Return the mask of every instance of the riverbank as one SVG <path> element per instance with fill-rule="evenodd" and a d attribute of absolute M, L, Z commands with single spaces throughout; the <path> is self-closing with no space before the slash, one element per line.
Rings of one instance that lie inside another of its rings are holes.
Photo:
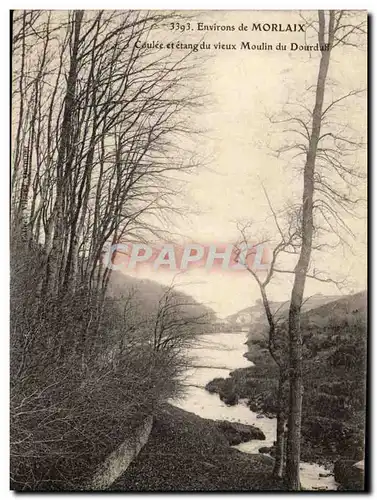
<path fill-rule="evenodd" d="M 273 446 L 276 436 L 276 418 L 272 415 L 268 418 L 263 418 L 260 411 L 253 411 L 248 405 L 248 397 L 242 396 L 238 397 L 238 404 L 228 405 L 227 391 L 233 387 L 231 383 L 222 399 L 215 393 L 208 392 L 205 388 L 209 382 L 215 378 L 229 379 L 231 373 L 254 373 L 254 363 L 245 357 L 247 335 L 243 331 L 237 334 L 221 333 L 203 336 L 198 340 L 197 344 L 188 354 L 195 364 L 193 368 L 187 372 L 185 379 L 186 388 L 185 393 L 180 399 L 170 401 L 173 405 L 206 419 L 217 421 L 225 420 L 231 422 L 252 425 L 262 430 L 265 436 L 265 440 L 253 440 L 235 445 L 236 449 L 246 454 L 254 455 L 259 453 L 259 449 Z M 332 467 L 322 467 L 310 460 L 301 464 L 301 482 L 304 489 L 311 490 L 321 489 L 326 490 L 336 490 L 337 486 L 332 473 Z M 265 377 L 267 383 L 263 397 L 264 401 L 270 390 L 270 381 L 276 378 Z M 238 370 L 242 366 L 247 370 Z M 255 361 L 259 365 L 259 357 Z"/>
<path fill-rule="evenodd" d="M 304 360 L 304 407 L 302 429 L 302 461 L 319 464 L 331 470 L 338 460 L 348 459 L 356 462 L 364 458 L 363 447 L 363 386 L 360 382 L 360 377 L 355 367 L 356 361 L 346 366 L 339 362 L 335 364 L 334 359 L 338 360 L 338 351 L 345 346 L 332 347 L 325 336 L 321 343 L 317 341 L 317 349 L 316 354 Z M 276 399 L 278 374 L 277 368 L 264 344 L 260 342 L 248 341 L 249 350 L 244 356 L 255 365 L 230 371 L 229 378 L 215 378 L 206 385 L 207 391 L 225 401 L 243 400 L 251 412 L 271 418 L 276 415 L 277 403 Z M 356 358 L 358 352 L 355 346 L 353 350 Z M 284 397 L 288 400 L 288 386 Z M 308 341 L 307 350 L 312 346 Z"/>
<path fill-rule="evenodd" d="M 285 489 L 283 482 L 272 478 L 271 473 L 274 461 L 270 457 L 259 454 L 252 455 L 243 453 L 231 447 L 225 436 L 214 422 L 170 405 L 166 406 L 156 414 L 152 431 L 147 444 L 127 470 L 108 490 L 115 491 L 204 491 L 281 491 Z"/>

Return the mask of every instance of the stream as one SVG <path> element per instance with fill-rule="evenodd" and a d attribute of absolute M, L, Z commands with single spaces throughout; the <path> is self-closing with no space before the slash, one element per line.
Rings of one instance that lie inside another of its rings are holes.
<path fill-rule="evenodd" d="M 188 354 L 192 361 L 193 368 L 187 371 L 184 382 L 187 387 L 184 397 L 178 400 L 171 401 L 175 406 L 204 418 L 215 420 L 226 420 L 255 426 L 261 429 L 266 436 L 266 440 L 254 440 L 240 444 L 233 447 L 245 453 L 254 454 L 258 453 L 259 448 L 272 446 L 275 440 L 276 428 L 276 419 L 264 417 L 250 410 L 246 405 L 246 401 L 240 400 L 236 406 L 228 406 L 220 400 L 218 394 L 211 394 L 204 389 L 205 385 L 216 377 L 227 378 L 233 369 L 253 366 L 252 362 L 248 361 L 243 355 L 247 349 L 245 343 L 247 333 L 241 332 L 239 333 L 222 333 L 202 335 Z M 337 490 L 337 485 L 331 472 L 322 466 L 312 463 L 301 462 L 300 468 L 301 472 L 300 476 L 302 487 L 306 489 L 316 489 Z M 320 478 L 320 474 L 328 476 Z"/>

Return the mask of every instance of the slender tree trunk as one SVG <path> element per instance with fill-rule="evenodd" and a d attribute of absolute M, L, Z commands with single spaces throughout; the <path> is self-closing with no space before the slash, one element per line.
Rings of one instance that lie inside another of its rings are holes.
<path fill-rule="evenodd" d="M 273 473 L 274 477 L 282 478 L 284 474 L 285 450 L 285 430 L 286 416 L 284 396 L 284 389 L 286 377 L 281 368 L 279 375 L 277 401 L 278 406 L 277 417 L 276 449 L 275 462 Z"/>
<path fill-rule="evenodd" d="M 316 97 L 312 117 L 312 128 L 304 171 L 304 176 L 302 224 L 302 244 L 298 263 L 295 269 L 295 275 L 291 298 L 289 314 L 289 340 L 290 344 L 289 353 L 290 368 L 289 372 L 290 380 L 287 455 L 287 484 L 290 490 L 296 491 L 300 489 L 300 453 L 302 406 L 303 389 L 302 382 L 302 339 L 300 325 L 300 317 L 307 273 L 309 266 L 312 247 L 313 229 L 313 211 L 314 177 L 317 149 L 320 136 L 325 87 L 333 39 L 334 23 L 334 12 L 330 11 L 329 16 L 328 36 L 329 50 L 321 52 L 321 56 L 316 88 Z M 325 35 L 325 16 L 323 11 L 319 11 L 319 44 L 324 43 Z"/>
<path fill-rule="evenodd" d="M 82 11 L 74 11 L 72 22 L 72 37 L 71 42 L 72 46 L 69 71 L 65 98 L 63 118 L 60 132 L 58 154 L 56 168 L 56 198 L 53 216 L 54 224 L 54 228 L 51 253 L 48 257 L 49 260 L 48 273 L 46 281 L 51 284 L 53 290 L 59 291 L 59 265 L 64 261 L 65 257 L 63 249 L 64 243 L 66 223 L 64 219 L 64 203 L 67 186 L 67 180 L 70 173 L 68 162 L 70 155 L 72 128 L 76 89 L 78 74 L 78 62 L 80 33 L 84 12 Z"/>
<path fill-rule="evenodd" d="M 285 452 L 285 421 L 286 417 L 284 395 L 284 386 L 287 378 L 285 369 L 276 351 L 276 327 L 274 318 L 270 306 L 264 285 L 260 285 L 260 289 L 266 315 L 269 325 L 269 351 L 271 356 L 279 368 L 279 373 L 277 399 L 278 408 L 276 418 L 277 416 L 276 446 L 275 463 L 273 471 L 273 476 L 282 478 L 284 474 Z"/>

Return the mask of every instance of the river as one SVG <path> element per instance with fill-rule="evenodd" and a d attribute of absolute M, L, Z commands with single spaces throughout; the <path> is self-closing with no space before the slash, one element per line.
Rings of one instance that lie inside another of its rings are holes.
<path fill-rule="evenodd" d="M 227 406 L 222 402 L 217 394 L 211 394 L 204 389 L 205 385 L 216 377 L 226 378 L 233 369 L 253 366 L 252 362 L 248 361 L 243 355 L 247 351 L 246 340 L 246 333 L 241 333 L 222 333 L 203 335 L 197 340 L 195 346 L 187 353 L 192 361 L 193 368 L 187 371 L 184 382 L 186 389 L 184 397 L 178 400 L 171 401 L 175 406 L 196 414 L 201 417 L 216 420 L 227 420 L 256 426 L 264 432 L 266 440 L 254 440 L 234 446 L 242 452 L 252 454 L 258 453 L 258 449 L 263 446 L 272 446 L 275 439 L 276 427 L 276 419 L 262 417 L 248 408 L 245 401 L 240 401 L 236 406 Z M 337 485 L 331 472 L 318 464 L 302 462 L 300 467 L 301 471 L 300 477 L 303 488 L 308 489 L 318 489 L 337 490 Z M 328 476 L 320 478 L 320 474 Z"/>

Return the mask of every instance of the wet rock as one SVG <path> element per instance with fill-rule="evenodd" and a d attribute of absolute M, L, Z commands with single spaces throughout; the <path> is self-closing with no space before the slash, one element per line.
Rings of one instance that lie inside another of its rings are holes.
<path fill-rule="evenodd" d="M 251 411 L 256 412 L 260 411 L 260 407 L 259 406 L 255 401 L 251 400 L 248 402 L 248 406 Z"/>
<path fill-rule="evenodd" d="M 226 394 L 220 392 L 220 399 L 228 406 L 233 406 L 237 404 L 238 404 L 239 398 L 237 394 L 236 393 Z"/>
<path fill-rule="evenodd" d="M 216 425 L 219 431 L 220 431 L 224 434 L 230 445 L 235 445 L 252 440 L 265 440 L 266 438 L 264 434 L 261 430 L 256 427 L 249 425 L 242 424 L 234 422 L 224 421 L 216 421 Z"/>
<path fill-rule="evenodd" d="M 362 491 L 364 488 L 364 470 L 358 467 L 358 463 L 354 460 L 344 459 L 340 459 L 335 463 L 334 468 L 334 473 L 335 481 L 339 483 L 344 491 L 345 490 Z"/>
<path fill-rule="evenodd" d="M 243 356 L 248 360 L 252 362 L 253 361 L 253 357 L 252 357 L 251 353 L 249 353 L 248 351 L 244 353 Z"/>
<path fill-rule="evenodd" d="M 223 378 L 216 378 L 211 381 L 205 386 L 205 389 L 212 394 L 215 393 L 220 393 L 220 392 L 223 388 L 225 381 L 225 379 Z"/>
<path fill-rule="evenodd" d="M 276 450 L 274 445 L 269 447 L 262 447 L 258 449 L 259 453 L 265 454 L 269 454 L 272 458 L 273 456 L 274 458 Z"/>
<path fill-rule="evenodd" d="M 271 450 L 271 447 L 262 447 L 258 449 L 259 453 L 269 454 Z"/>
<path fill-rule="evenodd" d="M 238 404 L 239 397 L 235 390 L 235 383 L 234 379 L 230 378 L 226 379 L 225 379 L 219 391 L 219 394 L 220 398 L 226 405 L 231 406 Z"/>

